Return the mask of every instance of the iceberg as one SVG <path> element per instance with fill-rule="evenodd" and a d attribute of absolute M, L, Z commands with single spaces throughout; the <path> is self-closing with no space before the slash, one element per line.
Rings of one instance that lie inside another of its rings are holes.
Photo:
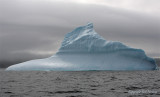
<path fill-rule="evenodd" d="M 147 56 L 143 50 L 129 47 L 120 42 L 114 41 L 108 41 L 98 34 L 95 31 L 92 23 L 88 23 L 87 25 L 83 26 L 77 28 L 71 32 L 66 34 L 64 39 L 57 53 L 52 56 L 48 58 L 42 59 L 33 60 L 13 65 L 7 68 L 6 70 L 39 70 L 46 71 L 50 70 L 57 71 L 73 71 L 94 70 L 156 70 L 157 66 L 154 59 Z"/>

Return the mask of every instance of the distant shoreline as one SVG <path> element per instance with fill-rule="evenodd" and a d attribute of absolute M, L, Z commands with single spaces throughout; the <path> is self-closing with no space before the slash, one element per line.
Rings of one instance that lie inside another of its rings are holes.
<path fill-rule="evenodd" d="M 158 66 L 159 68 L 160 66 L 160 58 L 154 58 L 156 62 L 156 63 Z"/>

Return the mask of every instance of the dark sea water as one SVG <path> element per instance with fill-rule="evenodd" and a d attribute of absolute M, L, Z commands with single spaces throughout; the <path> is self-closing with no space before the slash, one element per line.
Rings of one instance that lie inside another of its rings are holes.
<path fill-rule="evenodd" d="M 4 71 L 4 69 L 0 69 L 0 97 L 160 97 L 160 71 Z"/>

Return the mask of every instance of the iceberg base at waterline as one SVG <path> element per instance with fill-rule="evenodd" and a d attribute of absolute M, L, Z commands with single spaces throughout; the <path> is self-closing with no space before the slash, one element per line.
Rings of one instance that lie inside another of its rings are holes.
<path fill-rule="evenodd" d="M 56 71 L 74 71 L 95 70 L 156 70 L 157 66 L 154 59 L 147 56 L 146 55 L 144 51 L 140 49 L 131 48 L 127 46 L 120 42 L 110 41 L 105 40 L 105 39 L 96 33 L 93 28 L 93 24 L 89 22 L 89 24 L 77 28 L 71 32 L 67 34 L 66 35 L 64 39 L 58 52 L 54 55 L 48 58 L 42 59 L 33 60 L 13 65 L 7 68 L 6 70 L 38 70 L 47 71 L 51 70 Z"/>

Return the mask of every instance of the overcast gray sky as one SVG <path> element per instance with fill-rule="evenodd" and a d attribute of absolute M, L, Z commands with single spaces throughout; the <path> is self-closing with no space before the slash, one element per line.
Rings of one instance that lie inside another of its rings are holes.
<path fill-rule="evenodd" d="M 103 36 L 106 40 L 119 41 L 131 47 L 143 49 L 150 57 L 160 57 L 160 44 L 159 46 L 160 38 L 160 0 L 0 0 L 0 60 L 15 60 L 24 59 L 24 60 L 47 57 L 53 55 L 59 49 L 60 45 L 63 40 L 65 34 L 72 31 L 76 27 L 83 25 L 85 25 L 89 22 L 93 22 L 96 32 Z"/>

